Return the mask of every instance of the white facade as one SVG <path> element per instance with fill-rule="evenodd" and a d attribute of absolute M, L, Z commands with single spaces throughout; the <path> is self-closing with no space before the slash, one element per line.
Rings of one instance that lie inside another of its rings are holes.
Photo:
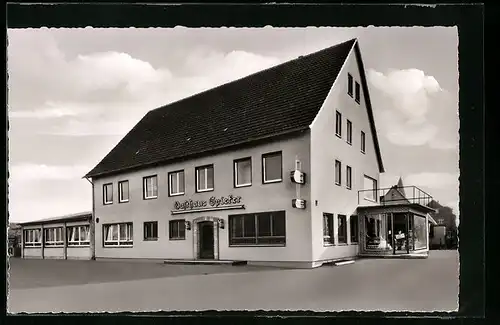
<path fill-rule="evenodd" d="M 208 221 L 213 223 L 214 259 L 244 261 L 254 264 L 315 268 L 325 262 L 356 257 L 359 251 L 357 242 L 351 240 L 350 220 L 358 205 L 358 190 L 365 189 L 364 178 L 366 174 L 378 182 L 380 168 L 364 96 L 362 76 L 353 47 L 336 81 L 308 132 L 262 144 L 152 168 L 141 169 L 93 179 L 93 188 L 95 232 L 95 258 L 127 258 L 195 260 L 199 258 L 200 243 L 198 221 Z M 285 211 L 286 243 L 278 245 L 230 245 L 231 215 Z M 192 212 L 179 214 L 172 213 L 176 203 L 188 200 L 209 202 L 211 197 L 226 197 L 230 195 L 240 197 L 244 208 L 239 209 Z M 263 184 L 263 155 L 278 151 L 282 153 L 282 180 L 275 183 Z M 132 223 L 133 227 L 133 242 L 126 245 L 109 247 L 105 240 L 111 231 L 106 224 Z M 252 160 L 252 186 L 234 187 L 234 160 L 248 157 Z M 195 189 L 197 167 L 211 164 L 214 169 L 214 191 L 198 193 Z M 169 196 L 169 172 L 184 171 L 185 188 L 183 196 Z M 169 236 L 169 225 L 171 220 L 181 220 L 192 228 L 186 231 L 183 240 L 172 240 Z M 157 198 L 144 200 L 144 177 L 156 175 L 158 187 Z M 327 245 L 324 241 L 323 213 L 333 214 L 333 243 Z M 294 184 L 290 179 L 290 172 L 296 169 L 296 159 L 301 163 L 300 170 L 306 174 L 305 185 Z M 144 239 L 144 227 L 146 222 L 157 222 L 157 238 L 149 241 Z M 345 215 L 346 243 L 340 243 L 338 239 L 338 215 Z M 127 202 L 119 203 L 118 183 L 128 181 L 129 197 Z M 335 183 L 335 160 L 341 161 L 341 185 Z M 342 132 L 339 138 L 336 134 L 336 111 L 341 113 Z M 292 199 L 300 198 L 306 201 L 305 209 L 292 208 Z M 346 166 L 350 166 L 352 173 L 351 188 L 346 187 Z M 352 124 L 352 143 L 347 143 L 347 119 Z M 348 74 L 353 77 L 353 96 L 348 94 Z M 359 103 L 355 99 L 355 82 L 359 83 L 360 95 Z M 361 131 L 365 134 L 364 152 L 361 152 Z M 104 191 L 113 192 L 112 200 Z"/>

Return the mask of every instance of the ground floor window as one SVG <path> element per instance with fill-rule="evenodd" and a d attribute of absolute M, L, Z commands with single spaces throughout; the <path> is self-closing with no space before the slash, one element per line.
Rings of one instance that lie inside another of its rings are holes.
<path fill-rule="evenodd" d="M 233 245 L 237 246 L 244 245 L 250 246 L 261 245 L 285 245 L 286 241 L 285 211 L 277 211 L 275 212 L 267 212 L 247 214 L 233 215 L 229 215 L 229 226 L 230 230 L 229 235 L 229 245 Z"/>
<path fill-rule="evenodd" d="M 157 240 L 158 236 L 158 223 L 157 221 L 153 221 L 151 222 L 144 222 L 144 240 Z"/>
<path fill-rule="evenodd" d="M 83 246 L 90 245 L 90 226 L 88 225 L 82 225 L 80 226 L 73 226 L 67 227 L 68 239 L 68 246 Z"/>
<path fill-rule="evenodd" d="M 414 248 L 415 250 L 422 249 L 427 247 L 427 235 L 426 222 L 426 218 L 421 216 L 415 215 L 413 215 L 413 240 Z"/>
<path fill-rule="evenodd" d="M 41 246 L 41 229 L 27 229 L 29 230 L 24 230 L 24 246 L 27 247 L 36 247 Z"/>
<path fill-rule="evenodd" d="M 45 245 L 49 247 L 52 246 L 64 246 L 63 227 L 55 227 L 53 228 L 48 228 L 44 229 L 45 233 L 44 235 Z"/>
<path fill-rule="evenodd" d="M 328 245 L 329 244 L 334 244 L 334 235 L 333 228 L 334 230 L 333 220 L 334 216 L 330 213 L 323 213 L 323 243 Z"/>
<path fill-rule="evenodd" d="M 350 235 L 351 243 L 358 243 L 359 233 L 358 216 L 356 215 L 351 215 L 350 218 Z"/>
<path fill-rule="evenodd" d="M 339 213 L 338 218 L 338 242 L 342 244 L 347 244 L 347 220 L 346 215 L 340 215 Z"/>
<path fill-rule="evenodd" d="M 133 246 L 133 223 L 119 223 L 117 224 L 111 224 L 103 225 L 104 231 L 104 246 Z"/>
<path fill-rule="evenodd" d="M 172 240 L 184 240 L 185 238 L 185 220 L 181 219 L 183 220 L 173 220 L 169 221 L 169 239 Z"/>

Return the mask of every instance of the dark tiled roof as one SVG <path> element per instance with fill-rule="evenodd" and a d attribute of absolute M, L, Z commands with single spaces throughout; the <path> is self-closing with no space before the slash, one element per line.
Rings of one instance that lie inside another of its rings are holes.
<path fill-rule="evenodd" d="M 143 118 L 90 173 L 84 177 L 94 177 L 125 170 L 168 161 L 254 141 L 307 129 L 319 111 L 356 40 L 348 41 L 253 74 L 148 112 Z"/>

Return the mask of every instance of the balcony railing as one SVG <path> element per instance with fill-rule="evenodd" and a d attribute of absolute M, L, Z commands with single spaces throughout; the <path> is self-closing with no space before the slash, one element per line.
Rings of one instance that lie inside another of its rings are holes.
<path fill-rule="evenodd" d="M 366 203 L 376 203 L 381 205 L 408 204 L 417 204 L 425 206 L 428 206 L 433 199 L 433 197 L 416 186 L 411 186 L 397 187 L 395 186 L 390 188 L 371 189 L 361 190 L 358 191 L 358 205 Z"/>

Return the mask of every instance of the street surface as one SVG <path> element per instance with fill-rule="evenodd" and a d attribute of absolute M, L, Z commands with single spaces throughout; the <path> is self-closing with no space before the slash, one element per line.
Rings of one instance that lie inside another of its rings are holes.
<path fill-rule="evenodd" d="M 212 265 L 167 265 L 159 263 L 45 260 L 10 259 L 8 313 L 32 312 L 111 312 L 221 310 L 301 310 L 324 311 L 453 311 L 458 309 L 458 253 L 454 251 L 431 251 L 429 259 L 362 259 L 353 264 L 338 266 L 325 266 L 315 269 L 282 269 L 246 266 Z"/>

